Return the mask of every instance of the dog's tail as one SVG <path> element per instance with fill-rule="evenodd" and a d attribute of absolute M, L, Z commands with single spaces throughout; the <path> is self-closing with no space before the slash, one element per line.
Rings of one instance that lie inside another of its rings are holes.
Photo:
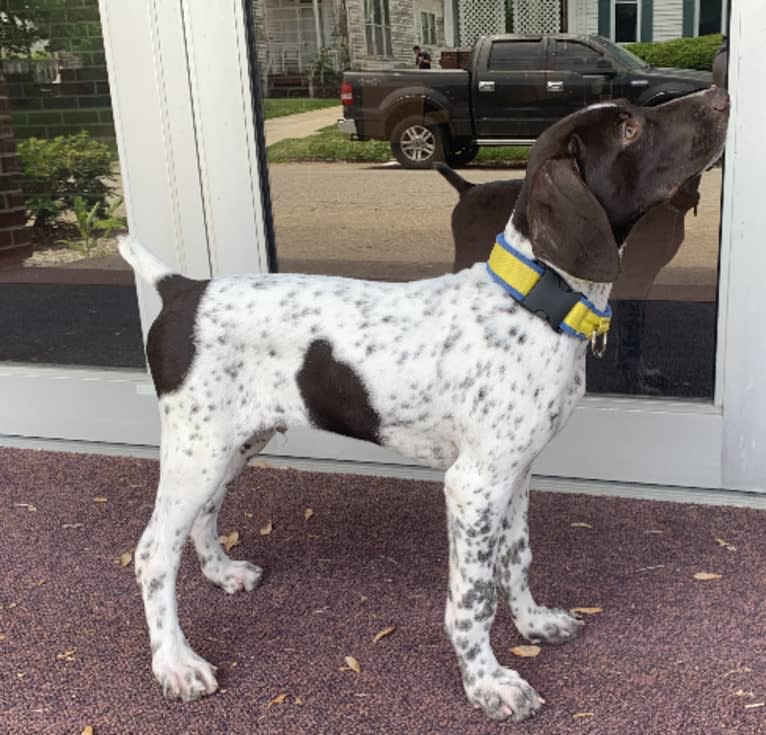
<path fill-rule="evenodd" d="M 172 269 L 153 255 L 135 239 L 128 235 L 118 238 L 118 249 L 122 257 L 143 280 L 157 288 L 158 283 L 169 276 L 177 275 Z"/>
<path fill-rule="evenodd" d="M 459 194 L 461 196 L 467 191 L 475 185 L 462 177 L 449 166 L 445 163 L 441 162 L 437 162 L 434 167 L 456 190 Z"/>

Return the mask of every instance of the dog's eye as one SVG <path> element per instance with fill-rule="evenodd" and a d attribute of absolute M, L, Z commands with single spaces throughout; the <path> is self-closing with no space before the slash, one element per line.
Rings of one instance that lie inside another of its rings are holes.
<path fill-rule="evenodd" d="M 638 126 L 634 121 L 628 120 L 623 123 L 622 128 L 622 133 L 624 140 L 629 141 L 633 140 L 638 134 L 639 130 Z"/>

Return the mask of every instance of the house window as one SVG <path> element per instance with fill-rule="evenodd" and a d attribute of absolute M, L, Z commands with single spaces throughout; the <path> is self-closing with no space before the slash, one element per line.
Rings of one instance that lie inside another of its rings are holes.
<path fill-rule="evenodd" d="M 629 42 L 635 42 L 639 40 L 639 0 L 615 0 L 614 5 L 614 41 L 618 43 Z"/>
<path fill-rule="evenodd" d="M 722 25 L 722 4 L 721 0 L 698 0 L 698 12 L 697 35 L 701 36 L 704 35 L 721 33 Z"/>
<path fill-rule="evenodd" d="M 434 13 L 426 12 L 420 12 L 421 20 L 421 43 L 431 45 L 436 45 L 436 16 Z"/>
<path fill-rule="evenodd" d="M 368 56 L 391 57 L 391 27 L 388 0 L 365 0 L 365 25 L 367 49 Z"/>

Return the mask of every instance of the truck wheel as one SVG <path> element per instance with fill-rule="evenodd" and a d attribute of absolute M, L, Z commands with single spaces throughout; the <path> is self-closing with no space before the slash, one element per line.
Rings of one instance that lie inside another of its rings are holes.
<path fill-rule="evenodd" d="M 422 116 L 412 116 L 403 120 L 394 127 L 390 138 L 392 152 L 397 161 L 405 168 L 431 168 L 433 163 L 445 161 L 445 135 L 442 129 L 437 125 L 424 122 Z"/>
<path fill-rule="evenodd" d="M 471 162 L 477 155 L 480 147 L 470 142 L 462 146 L 456 145 L 446 156 L 446 161 L 452 168 L 463 166 Z"/>

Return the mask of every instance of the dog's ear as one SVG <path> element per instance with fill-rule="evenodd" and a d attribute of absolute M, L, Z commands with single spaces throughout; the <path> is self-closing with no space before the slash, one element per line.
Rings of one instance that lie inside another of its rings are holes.
<path fill-rule="evenodd" d="M 540 165 L 533 177 L 527 203 L 527 215 L 530 239 L 535 256 L 577 278 L 593 282 L 616 282 L 620 269 L 618 247 L 605 212 L 595 197 L 582 180 L 575 158 L 568 156 L 548 159 Z"/>

